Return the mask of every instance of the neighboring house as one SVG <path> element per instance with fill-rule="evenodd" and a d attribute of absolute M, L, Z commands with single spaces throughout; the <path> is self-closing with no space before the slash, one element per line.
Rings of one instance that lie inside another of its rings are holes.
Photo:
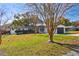
<path fill-rule="evenodd" d="M 10 34 L 11 25 L 10 24 L 6 24 L 2 26 L 1 25 L 2 34 Z"/>
<path fill-rule="evenodd" d="M 68 31 L 76 30 L 78 28 L 74 26 L 70 26 L 58 25 L 56 31 L 57 34 L 62 34 L 67 32 Z"/>
<path fill-rule="evenodd" d="M 67 31 L 76 30 L 77 27 L 73 26 L 65 26 L 65 30 Z"/>

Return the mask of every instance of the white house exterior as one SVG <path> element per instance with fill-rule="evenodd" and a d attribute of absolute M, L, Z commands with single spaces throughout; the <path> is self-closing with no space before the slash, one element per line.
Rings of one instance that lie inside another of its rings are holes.
<path fill-rule="evenodd" d="M 61 34 L 65 33 L 65 26 L 63 25 L 58 25 L 56 30 L 55 34 L 59 34 L 57 33 Z M 45 24 L 37 24 L 37 26 L 39 27 L 38 31 L 39 29 L 39 33 L 47 33 L 47 29 Z M 41 30 L 42 29 L 44 30 Z M 60 33 L 60 31 L 61 31 L 61 32 Z"/>
<path fill-rule="evenodd" d="M 16 34 L 15 30 L 16 32 L 15 28 L 14 30 L 12 29 L 10 30 L 10 34 Z"/>
<path fill-rule="evenodd" d="M 70 30 L 71 28 L 72 30 L 76 28 L 74 26 L 70 26 L 58 25 L 56 30 L 55 34 L 62 34 L 66 32 L 66 29 Z M 38 27 L 38 33 L 47 33 L 47 29 L 45 24 L 42 24 L 40 23 L 35 25 Z M 24 30 L 29 31 L 27 30 L 32 29 L 33 31 L 33 26 L 29 25 L 31 26 L 26 26 L 20 27 L 17 29 Z M 11 28 L 10 33 L 12 34 L 16 34 L 16 31 L 15 33 L 16 30 L 12 30 Z"/>
<path fill-rule="evenodd" d="M 47 29 L 45 24 L 38 24 L 36 25 L 38 28 L 39 33 L 47 33 Z"/>
<path fill-rule="evenodd" d="M 65 26 L 66 31 L 74 30 L 78 27 L 73 26 Z"/>
<path fill-rule="evenodd" d="M 38 27 L 38 33 L 47 33 L 47 29 L 45 24 L 39 24 L 35 25 Z M 60 35 L 61 34 L 65 33 L 65 26 L 63 25 L 58 25 L 56 30 L 55 34 L 58 34 L 58 30 Z M 32 26 L 27 26 L 25 27 L 21 27 L 18 29 L 23 30 L 27 30 L 32 29 Z M 15 31 L 16 30 L 11 30 L 10 33 L 12 34 L 16 34 Z M 61 32 L 60 33 L 60 31 L 61 31 Z"/>

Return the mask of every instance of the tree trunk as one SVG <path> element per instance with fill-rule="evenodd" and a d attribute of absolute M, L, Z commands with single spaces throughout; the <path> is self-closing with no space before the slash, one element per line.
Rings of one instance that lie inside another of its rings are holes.
<path fill-rule="evenodd" d="M 53 35 L 49 35 L 49 40 L 48 41 L 49 43 L 53 43 L 54 42 L 53 39 Z"/>
<path fill-rule="evenodd" d="M 49 40 L 49 43 L 54 43 L 53 38 L 54 36 L 53 29 L 49 30 L 48 29 L 49 38 L 48 42 Z"/>
<path fill-rule="evenodd" d="M 48 31 L 49 38 L 48 42 L 51 43 L 55 42 L 53 40 L 54 32 L 54 28 L 53 21 L 49 19 L 46 21 L 47 32 Z"/>
<path fill-rule="evenodd" d="M 0 32 L 0 45 L 2 42 L 2 38 L 1 40 L 2 36 L 1 31 Z"/>

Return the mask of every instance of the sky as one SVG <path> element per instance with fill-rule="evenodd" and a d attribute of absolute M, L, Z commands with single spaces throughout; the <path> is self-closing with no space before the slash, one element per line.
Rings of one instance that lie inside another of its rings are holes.
<path fill-rule="evenodd" d="M 21 3 L 16 4 L 18 3 L 0 3 L 0 9 L 4 10 L 6 12 L 6 16 L 11 19 L 8 21 L 9 23 L 13 21 L 13 16 L 18 13 L 24 12 L 25 10 L 25 4 Z M 3 21 L 5 21 L 4 19 Z"/>
<path fill-rule="evenodd" d="M 75 21 L 79 20 L 79 4 L 75 6 L 68 11 L 64 16 L 66 18 L 70 20 L 71 21 Z"/>
<path fill-rule="evenodd" d="M 26 5 L 22 3 L 0 3 L 0 9 L 2 9 L 6 11 L 6 15 L 10 18 L 9 22 L 12 22 L 13 18 L 13 17 L 15 14 L 27 11 L 26 8 L 29 8 L 24 6 Z M 74 21 L 79 20 L 79 5 L 78 5 L 74 7 L 69 10 L 64 16 L 66 18 L 70 20 L 70 21 Z"/>

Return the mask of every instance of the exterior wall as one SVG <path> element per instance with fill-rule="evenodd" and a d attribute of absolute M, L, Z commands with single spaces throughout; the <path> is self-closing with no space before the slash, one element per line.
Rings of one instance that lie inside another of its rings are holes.
<path fill-rule="evenodd" d="M 39 26 L 39 33 L 47 33 L 47 28 L 44 26 Z"/>
<path fill-rule="evenodd" d="M 47 33 L 47 28 L 44 26 L 39 26 L 39 33 Z M 61 25 L 60 24 L 57 28 L 63 28 L 63 32 L 65 33 L 65 26 Z M 41 31 L 40 28 L 43 28 L 44 30 L 45 31 Z M 55 34 L 59 34 L 57 32 L 57 29 L 56 29 Z"/>
<path fill-rule="evenodd" d="M 44 31 L 44 33 L 47 33 L 47 28 L 45 26 Z"/>
<path fill-rule="evenodd" d="M 70 26 L 66 26 L 65 30 L 66 28 L 66 31 L 76 30 L 77 28 L 78 27 Z"/>
<path fill-rule="evenodd" d="M 57 34 L 57 30 L 56 28 L 55 34 Z"/>
<path fill-rule="evenodd" d="M 12 30 L 11 28 L 10 33 L 11 34 L 16 34 L 15 30 Z"/>
<path fill-rule="evenodd" d="M 47 33 L 47 29 L 45 25 L 40 24 L 36 27 L 38 27 L 38 33 Z M 27 26 L 23 27 L 20 27 L 20 29 L 28 30 L 31 29 L 33 30 L 34 27 L 32 26 Z M 61 25 L 60 25 L 56 28 L 63 28 L 64 28 L 64 32 L 65 34 L 65 26 Z M 16 34 L 15 31 L 16 30 L 11 30 L 11 32 L 10 30 L 11 34 Z M 56 30 L 55 34 L 59 34 L 57 32 L 57 29 Z"/>

